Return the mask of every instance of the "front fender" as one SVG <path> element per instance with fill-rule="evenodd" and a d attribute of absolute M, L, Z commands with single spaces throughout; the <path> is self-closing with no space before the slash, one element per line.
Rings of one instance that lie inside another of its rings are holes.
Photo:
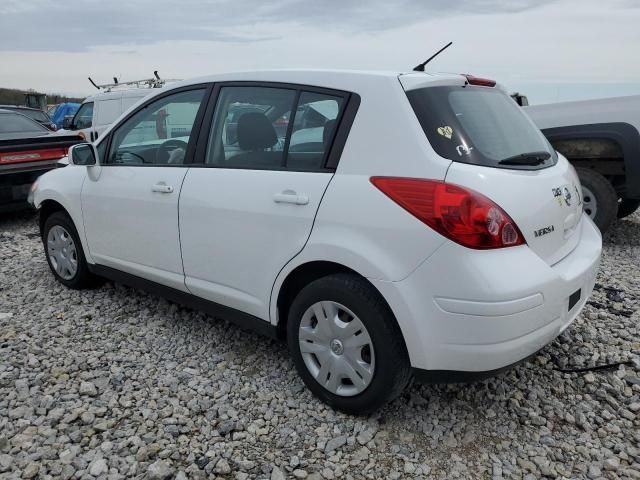
<path fill-rule="evenodd" d="M 70 216 L 77 230 L 87 262 L 94 264 L 95 262 L 90 254 L 84 228 L 84 223 L 81 204 L 81 196 L 82 186 L 87 173 L 87 167 L 76 166 L 72 164 L 66 167 L 50 171 L 39 177 L 37 186 L 33 192 L 33 205 L 39 211 L 45 201 L 53 201 L 61 205 Z"/>

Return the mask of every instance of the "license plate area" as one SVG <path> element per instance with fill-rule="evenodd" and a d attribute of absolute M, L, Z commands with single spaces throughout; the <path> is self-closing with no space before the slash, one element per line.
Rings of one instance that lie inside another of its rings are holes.
<path fill-rule="evenodd" d="M 579 289 L 573 293 L 569 296 L 568 309 L 570 312 L 573 308 L 579 301 L 581 297 L 581 289 Z"/>

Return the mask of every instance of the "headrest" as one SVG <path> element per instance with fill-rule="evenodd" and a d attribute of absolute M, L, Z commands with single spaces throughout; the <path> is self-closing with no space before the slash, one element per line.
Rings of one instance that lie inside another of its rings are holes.
<path fill-rule="evenodd" d="M 251 151 L 262 150 L 272 147 L 277 143 L 277 134 L 272 124 L 263 112 L 247 112 L 239 118 L 237 126 L 237 135 L 239 147 L 243 150 L 247 150 Z"/>

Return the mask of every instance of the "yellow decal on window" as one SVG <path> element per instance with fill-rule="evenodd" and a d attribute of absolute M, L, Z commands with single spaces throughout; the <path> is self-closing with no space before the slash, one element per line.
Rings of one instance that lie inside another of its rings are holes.
<path fill-rule="evenodd" d="M 439 127 L 437 130 L 439 134 L 447 138 L 447 139 L 451 139 L 452 138 L 453 130 L 450 126 L 445 126 L 443 127 Z"/>

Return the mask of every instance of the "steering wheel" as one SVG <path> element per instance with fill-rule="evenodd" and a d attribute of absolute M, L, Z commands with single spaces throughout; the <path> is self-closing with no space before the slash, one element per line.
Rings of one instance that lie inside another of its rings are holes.
<path fill-rule="evenodd" d="M 175 150 L 182 149 L 183 151 L 182 156 L 172 162 L 178 164 L 183 163 L 187 148 L 187 144 L 185 141 L 176 139 L 171 139 L 162 143 L 158 148 L 156 154 L 156 164 L 169 164 L 172 154 Z M 173 156 L 174 156 L 180 152 L 176 152 Z"/>

